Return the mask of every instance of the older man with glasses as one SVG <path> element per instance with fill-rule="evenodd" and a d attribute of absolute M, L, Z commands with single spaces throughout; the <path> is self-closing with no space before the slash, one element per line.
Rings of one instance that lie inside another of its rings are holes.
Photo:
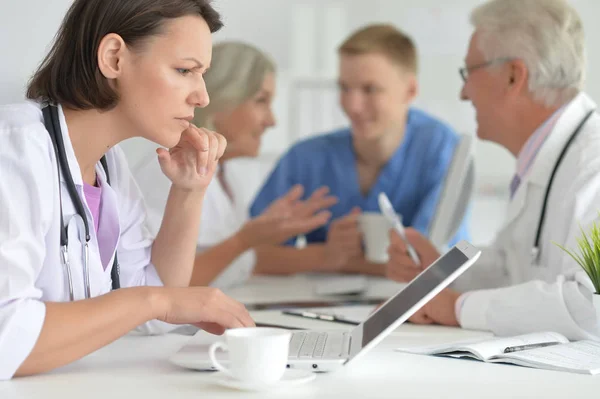
<path fill-rule="evenodd" d="M 505 223 L 493 244 L 484 250 L 480 261 L 451 288 L 443 291 L 411 319 L 417 323 L 435 323 L 491 331 L 499 335 L 512 335 L 537 331 L 557 331 L 571 339 L 598 338 L 600 326 L 592 304 L 593 286 L 585 273 L 556 243 L 572 249 L 581 228 L 588 229 L 597 217 L 600 203 L 600 117 L 595 111 L 596 105 L 582 90 L 585 66 L 584 37 L 580 16 L 563 0 L 491 0 L 475 9 L 471 17 L 475 29 L 461 73 L 464 83 L 460 99 L 471 101 L 476 111 L 478 137 L 501 144 L 517 158 L 517 168 L 510 185 L 511 197 Z M 420 255 L 421 267 L 416 266 L 408 255 L 403 241 L 393 232 L 387 275 L 396 281 L 407 281 L 439 257 L 437 250 L 418 232 L 408 228 L 407 237 Z"/>

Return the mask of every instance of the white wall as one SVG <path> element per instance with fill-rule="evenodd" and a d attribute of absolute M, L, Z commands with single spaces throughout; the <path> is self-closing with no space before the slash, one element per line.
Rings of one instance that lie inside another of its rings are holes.
<path fill-rule="evenodd" d="M 336 90 L 310 89 L 316 82 L 335 80 L 335 48 L 352 30 L 371 22 L 391 22 L 402 28 L 414 38 L 419 49 L 420 61 L 420 93 L 415 105 L 422 107 L 448 122 L 462 134 L 473 134 L 476 128 L 474 111 L 471 105 L 457 100 L 461 84 L 457 69 L 462 65 L 471 29 L 468 20 L 470 10 L 484 0 L 372 0 L 368 2 L 357 0 L 303 0 L 293 1 L 267 0 L 247 2 L 236 0 L 220 0 L 219 5 L 226 18 L 227 27 L 217 35 L 216 40 L 241 39 L 254 43 L 272 54 L 280 66 L 279 86 L 280 94 L 274 106 L 280 123 L 264 138 L 263 153 L 267 164 L 297 139 L 344 124 L 335 96 L 326 97 Z M 477 146 L 477 184 L 479 193 L 504 195 L 513 172 L 514 159 L 506 150 L 492 143 L 478 141 Z M 580 11 L 586 28 L 589 65 L 588 70 L 595 71 L 600 65 L 600 48 L 592 40 L 600 34 L 595 18 L 600 10 L 600 0 L 571 0 L 572 4 Z M 585 89 L 596 99 L 600 99 L 600 74 L 590 74 Z"/>
<path fill-rule="evenodd" d="M 63 17 L 71 2 L 70 0 L 53 0 L 49 1 L 37 0 L 0 0 L 0 104 L 18 101 L 22 99 L 26 82 L 44 56 Z"/>

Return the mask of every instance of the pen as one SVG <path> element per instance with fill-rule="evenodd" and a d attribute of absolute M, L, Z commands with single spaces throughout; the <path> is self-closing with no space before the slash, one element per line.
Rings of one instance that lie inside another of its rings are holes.
<path fill-rule="evenodd" d="M 277 328 L 293 330 L 304 330 L 304 328 L 295 327 L 279 325 L 277 324 L 265 323 L 257 322 L 255 323 L 256 327 L 262 327 Z"/>
<path fill-rule="evenodd" d="M 378 201 L 379 207 L 383 214 L 386 219 L 392 224 L 394 228 L 406 244 L 408 254 L 416 265 L 420 267 L 420 260 L 416 251 L 407 239 L 405 233 L 404 227 L 399 217 L 396 213 L 390 201 L 385 192 L 380 192 L 378 197 Z"/>
<path fill-rule="evenodd" d="M 509 353 L 526 350 L 531 349 L 539 348 L 556 345 L 560 344 L 560 342 L 543 342 L 545 343 L 541 343 L 522 345 L 518 346 L 506 347 L 504 351 L 504 353 Z"/>
<path fill-rule="evenodd" d="M 319 320 L 335 322 L 347 324 L 356 325 L 360 324 L 360 323 L 342 318 L 338 317 L 334 315 L 314 313 L 315 312 L 299 311 L 293 311 L 285 310 L 281 313 L 288 315 L 307 318 Z"/>

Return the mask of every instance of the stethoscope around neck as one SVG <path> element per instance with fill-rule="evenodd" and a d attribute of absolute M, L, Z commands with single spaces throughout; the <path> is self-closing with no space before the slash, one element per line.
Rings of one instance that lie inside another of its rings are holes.
<path fill-rule="evenodd" d="M 69 290 L 69 297 L 72 302 L 74 297 L 73 281 L 68 249 L 68 232 L 72 224 L 77 229 L 82 246 L 84 291 L 85 298 L 91 298 L 91 293 L 89 273 L 89 242 L 91 238 L 89 226 L 84 207 L 73 180 L 68 163 L 61 131 L 57 106 L 49 104 L 42 107 L 45 127 L 51 138 L 57 159 L 60 209 L 60 228 L 61 262 L 64 268 Z M 65 180 L 68 193 L 76 212 L 65 227 L 62 205 L 62 197 L 60 181 L 61 170 Z M 120 288 L 119 273 L 119 265 L 116 252 L 111 270 L 112 290 Z M 101 163 L 106 175 L 107 182 L 110 186 L 110 180 L 106 158 L 102 156 Z"/>
<path fill-rule="evenodd" d="M 575 139 L 582 130 L 585 124 L 595 111 L 596 110 L 592 110 L 587 113 L 573 132 L 564 146 L 555 164 L 548 183 L 544 197 L 541 214 L 536 233 L 534 245 L 531 250 L 532 263 L 539 264 L 540 252 L 541 252 L 540 247 L 541 234 L 546 214 L 548 201 L 554 179 L 558 169 L 567 151 Z"/>

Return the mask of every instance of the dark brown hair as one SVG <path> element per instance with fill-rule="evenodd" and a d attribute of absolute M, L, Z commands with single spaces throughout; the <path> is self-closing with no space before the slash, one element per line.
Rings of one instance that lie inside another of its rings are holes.
<path fill-rule="evenodd" d="M 76 109 L 110 109 L 116 105 L 119 96 L 99 70 L 97 52 L 101 41 L 108 33 L 115 33 L 121 36 L 129 48 L 134 49 L 142 45 L 145 39 L 160 34 L 165 20 L 191 15 L 201 16 L 206 22 L 211 32 L 216 32 L 223 26 L 219 14 L 212 6 L 210 0 L 75 0 L 65 17 L 55 39 L 53 46 L 29 82 L 27 90 L 27 98 L 39 101 L 50 101 L 66 105 Z"/>
<path fill-rule="evenodd" d="M 417 53 L 416 48 L 411 38 L 392 25 L 386 24 L 373 24 L 360 29 L 352 34 L 339 48 L 339 54 L 358 55 L 372 53 L 378 53 L 387 57 L 391 62 L 404 68 L 408 71 L 416 74 L 418 67 Z"/>

